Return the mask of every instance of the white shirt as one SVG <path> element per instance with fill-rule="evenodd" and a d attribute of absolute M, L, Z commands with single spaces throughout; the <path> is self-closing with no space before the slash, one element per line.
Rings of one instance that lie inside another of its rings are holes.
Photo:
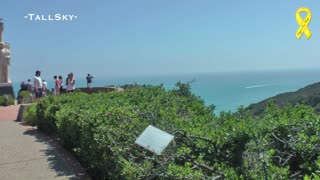
<path fill-rule="evenodd" d="M 45 88 L 46 90 L 47 86 L 47 82 L 42 82 L 43 88 Z"/>
<path fill-rule="evenodd" d="M 34 80 L 36 87 L 34 88 L 39 88 L 37 89 L 42 88 L 42 82 L 41 77 L 39 77 L 35 76 L 34 79 Z"/>

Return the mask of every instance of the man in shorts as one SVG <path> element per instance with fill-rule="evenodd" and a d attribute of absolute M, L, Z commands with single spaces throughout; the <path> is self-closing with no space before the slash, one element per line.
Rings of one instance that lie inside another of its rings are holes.
<path fill-rule="evenodd" d="M 92 87 L 92 80 L 94 77 L 89 74 L 88 74 L 86 78 L 87 80 L 87 86 L 91 91 Z"/>

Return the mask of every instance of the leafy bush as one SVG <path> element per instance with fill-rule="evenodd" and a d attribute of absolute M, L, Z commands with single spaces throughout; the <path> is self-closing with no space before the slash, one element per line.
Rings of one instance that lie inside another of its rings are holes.
<path fill-rule="evenodd" d="M 6 106 L 6 100 L 5 96 L 0 96 L 0 105 L 2 106 Z"/>
<path fill-rule="evenodd" d="M 21 91 L 20 93 L 19 91 L 18 98 L 18 99 L 29 98 L 30 98 L 30 92 L 28 91 Z"/>
<path fill-rule="evenodd" d="M 177 89 L 167 91 L 161 86 L 145 86 L 137 88 L 130 88 L 123 93 L 100 93 L 89 95 L 82 93 L 74 93 L 41 99 L 36 108 L 38 127 L 45 132 L 57 134 L 64 142 L 65 147 L 74 153 L 95 179 L 210 179 L 215 178 L 226 179 L 298 179 L 319 176 L 320 148 L 320 121 L 318 116 L 313 113 L 313 109 L 304 105 L 290 106 L 281 109 L 270 103 L 262 118 L 251 117 L 250 112 L 240 107 L 236 113 L 223 112 L 217 117 L 214 113 L 215 106 L 206 106 L 203 100 L 191 93 L 189 84 L 177 83 Z M 161 156 L 156 156 L 133 143 L 146 127 L 151 124 L 175 136 L 174 141 Z"/>
<path fill-rule="evenodd" d="M 15 103 L 15 99 L 10 95 L 8 95 L 9 99 L 9 105 L 14 105 Z"/>
<path fill-rule="evenodd" d="M 20 91 L 18 95 L 17 101 L 18 99 L 18 104 L 27 103 L 32 103 L 33 101 L 32 94 L 28 91 Z"/>
<path fill-rule="evenodd" d="M 14 105 L 14 100 L 12 96 L 10 95 L 5 94 L 5 95 L 0 96 L 0 106 L 5 106 Z"/>
<path fill-rule="evenodd" d="M 142 87 L 143 86 L 136 83 L 132 84 L 127 84 L 120 86 L 120 87 L 124 89 L 137 88 Z M 110 85 L 109 87 L 116 87 L 114 85 Z"/>
<path fill-rule="evenodd" d="M 48 96 L 50 97 L 44 99 L 40 99 L 39 103 L 37 105 L 36 113 L 38 120 L 39 118 L 38 127 L 39 129 L 44 131 L 50 134 L 55 134 L 57 130 L 56 121 L 57 121 L 56 116 L 56 112 L 65 108 L 69 109 L 71 107 L 74 107 L 76 101 L 82 97 L 84 97 L 88 95 L 84 93 L 68 93 L 60 96 L 59 97 L 61 98 L 57 98 L 54 96 Z"/>
<path fill-rule="evenodd" d="M 26 123 L 31 126 L 35 126 L 39 124 L 39 120 L 37 116 L 36 111 L 37 105 L 35 104 L 28 106 L 27 110 L 23 113 L 23 118 Z"/>

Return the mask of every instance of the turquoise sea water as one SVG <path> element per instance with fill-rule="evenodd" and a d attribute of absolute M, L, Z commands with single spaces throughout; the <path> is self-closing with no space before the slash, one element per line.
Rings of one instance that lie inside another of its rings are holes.
<path fill-rule="evenodd" d="M 175 87 L 174 84 L 179 81 L 186 82 L 193 80 L 195 81 L 191 83 L 192 92 L 199 96 L 205 101 L 207 105 L 214 104 L 216 107 L 216 112 L 219 112 L 223 110 L 228 111 L 235 111 L 240 105 L 247 106 L 278 94 L 291 91 L 295 91 L 307 85 L 320 81 L 320 71 L 312 70 L 297 71 L 269 72 L 216 73 L 204 74 L 175 75 L 159 76 L 145 76 L 113 78 L 109 77 L 96 77 L 92 86 L 119 85 L 136 83 L 141 84 L 147 84 L 158 85 L 162 83 L 167 89 L 171 89 Z M 86 82 L 85 77 L 77 77 L 75 74 L 77 87 L 86 87 Z M 13 82 L 15 92 L 17 92 L 20 88 L 20 82 Z M 53 88 L 53 81 L 48 81 L 49 88 Z"/>

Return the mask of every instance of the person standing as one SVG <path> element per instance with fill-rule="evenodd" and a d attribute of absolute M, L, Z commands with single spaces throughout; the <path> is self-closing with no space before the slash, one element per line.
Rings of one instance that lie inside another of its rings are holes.
<path fill-rule="evenodd" d="M 92 89 L 92 79 L 93 79 L 95 78 L 88 73 L 87 78 L 86 76 L 87 82 L 87 89 L 88 87 L 91 92 Z"/>
<path fill-rule="evenodd" d="M 43 90 L 46 91 L 47 89 L 47 83 L 44 79 L 42 82 L 42 84 Z"/>
<path fill-rule="evenodd" d="M 35 74 L 34 81 L 34 87 L 36 98 L 41 98 L 42 96 L 42 91 L 43 93 L 42 88 L 43 90 L 42 85 L 42 81 L 40 76 L 41 74 L 41 72 L 37 70 Z"/>
<path fill-rule="evenodd" d="M 70 76 L 70 74 L 68 74 L 66 80 L 66 92 L 68 93 L 70 89 L 70 85 L 68 84 L 70 84 L 69 80 Z"/>
<path fill-rule="evenodd" d="M 60 89 L 59 93 L 61 94 L 63 91 L 63 79 L 61 75 L 58 77 L 60 84 Z"/>
<path fill-rule="evenodd" d="M 56 75 L 54 76 L 55 90 L 55 94 L 56 96 L 60 95 L 60 85 L 61 85 L 60 81 Z"/>
<path fill-rule="evenodd" d="M 26 86 L 25 82 L 22 81 L 20 85 L 20 91 L 19 89 L 18 94 L 19 96 L 20 92 L 25 91 L 27 91 L 27 84 Z M 19 98 L 19 97 L 18 96 L 18 98 Z"/>
<path fill-rule="evenodd" d="M 72 92 L 74 92 L 76 88 L 75 84 L 75 80 L 73 74 L 74 73 L 71 73 L 72 85 Z"/>
<path fill-rule="evenodd" d="M 31 79 L 28 79 L 27 85 L 27 89 L 31 94 L 33 90 L 32 82 L 31 84 Z"/>
<path fill-rule="evenodd" d="M 74 92 L 75 90 L 75 80 L 73 74 L 74 73 L 70 73 L 69 75 L 68 73 L 68 77 L 66 81 L 67 88 L 67 92 Z"/>
<path fill-rule="evenodd" d="M 42 84 L 43 91 L 42 92 L 42 96 L 47 97 L 48 92 L 47 89 L 47 83 L 44 79 L 43 81 Z"/>
<path fill-rule="evenodd" d="M 33 86 L 31 82 L 31 79 L 28 79 L 27 88 L 27 89 L 32 95 L 34 98 L 34 90 Z"/>
<path fill-rule="evenodd" d="M 21 91 L 27 91 L 27 86 L 24 81 L 22 83 L 21 81 L 20 88 L 21 86 Z"/>

